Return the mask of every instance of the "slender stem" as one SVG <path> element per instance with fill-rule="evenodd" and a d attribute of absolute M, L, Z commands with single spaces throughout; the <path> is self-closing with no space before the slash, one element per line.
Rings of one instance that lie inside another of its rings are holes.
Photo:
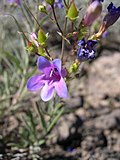
<path fill-rule="evenodd" d="M 37 2 L 36 8 L 36 12 L 35 17 L 37 21 L 38 17 L 39 7 L 39 0 L 37 0 L 36 4 Z M 36 23 L 35 26 L 36 28 L 36 25 L 39 23 Z"/>
<path fill-rule="evenodd" d="M 57 19 L 54 8 L 54 5 L 51 5 L 52 10 L 55 21 L 58 28 L 61 33 L 63 34 L 63 32 L 60 27 L 58 22 Z"/>
<path fill-rule="evenodd" d="M 41 28 L 41 27 L 38 21 L 31 11 L 30 11 L 29 7 L 25 4 L 26 7 L 28 11 L 34 19 L 40 28 Z"/>
<path fill-rule="evenodd" d="M 51 57 L 49 53 L 49 52 L 46 47 L 44 48 L 48 56 Z"/>
<path fill-rule="evenodd" d="M 64 38 L 62 38 L 62 44 L 61 57 L 61 61 L 63 61 L 64 50 L 65 42 Z"/>
<path fill-rule="evenodd" d="M 74 24 L 75 23 L 71 22 L 71 26 L 72 34 L 74 29 Z"/>
<path fill-rule="evenodd" d="M 66 8 L 68 8 L 68 4 L 67 6 L 66 0 L 64 0 L 64 4 Z"/>
<path fill-rule="evenodd" d="M 65 42 L 64 38 L 62 38 L 62 46 L 61 57 L 61 61 L 63 61 L 64 50 Z M 65 18 L 65 21 L 63 34 L 65 35 L 66 34 L 67 22 L 67 18 Z"/>

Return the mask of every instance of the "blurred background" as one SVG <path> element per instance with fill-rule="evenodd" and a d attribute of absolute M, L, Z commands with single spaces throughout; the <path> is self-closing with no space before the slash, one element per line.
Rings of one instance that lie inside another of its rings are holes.
<path fill-rule="evenodd" d="M 27 8 L 27 5 L 38 20 L 41 25 L 42 25 L 45 32 L 49 32 L 51 36 L 49 39 L 48 46 L 54 57 L 58 56 L 61 50 L 61 40 L 60 36 L 54 34 L 57 29 L 57 27 L 51 24 L 50 20 L 39 12 L 37 7 L 41 0 L 30 0 L 22 1 L 21 6 L 14 4 L 11 5 L 7 0 L 2 0 L 0 3 L 0 159 L 9 160 L 9 159 L 24 160 L 34 159 L 47 160 L 108 160 L 120 160 L 120 19 L 112 26 L 109 29 L 102 38 L 97 48 L 97 56 L 95 60 L 90 62 L 84 62 L 78 75 L 68 83 L 70 98 L 64 101 L 63 103 L 65 111 L 50 134 L 48 139 L 40 139 L 40 145 L 36 144 L 36 143 L 41 135 L 41 126 L 38 120 L 39 118 L 36 110 L 35 103 L 38 103 L 45 112 L 49 112 L 49 104 L 44 104 L 40 99 L 39 93 L 29 93 L 26 88 L 26 83 L 29 77 L 35 73 L 37 69 L 36 64 L 37 56 L 28 52 L 26 49 L 27 43 L 21 31 L 23 30 L 28 38 L 31 32 L 35 32 L 39 29 L 37 25 Z M 107 11 L 106 6 L 108 6 L 111 1 L 105 1 L 103 4 L 103 12 L 100 18 L 95 22 L 91 28 L 91 32 L 96 32 L 98 31 L 101 20 Z M 88 4 L 87 0 L 76 1 L 75 2 L 80 10 L 80 18 L 82 19 Z M 71 46 L 66 44 L 65 49 L 65 53 L 68 57 L 67 64 L 69 64 L 73 57 L 71 53 Z M 64 13 L 60 9 L 56 9 L 60 25 L 62 26 Z M 115 0 L 113 2 L 116 6 L 120 6 L 120 0 Z"/>

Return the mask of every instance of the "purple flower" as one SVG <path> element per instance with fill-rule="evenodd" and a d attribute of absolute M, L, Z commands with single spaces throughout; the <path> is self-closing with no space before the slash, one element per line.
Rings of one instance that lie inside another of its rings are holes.
<path fill-rule="evenodd" d="M 41 56 L 39 57 L 38 58 L 37 65 L 40 72 L 42 72 L 41 74 L 35 75 L 30 78 L 27 83 L 27 86 L 28 90 L 33 91 L 34 91 L 38 90 L 42 88 L 41 93 L 41 99 L 44 101 L 48 101 L 53 97 L 55 89 L 57 94 L 57 95 L 62 98 L 67 98 L 68 96 L 67 87 L 65 82 L 63 78 L 67 75 L 66 70 L 61 67 L 61 60 L 59 59 L 54 59 L 51 63 L 45 58 Z"/>
<path fill-rule="evenodd" d="M 54 5 L 54 7 L 59 8 L 63 8 L 64 7 L 62 1 L 63 0 L 55 0 Z"/>
<path fill-rule="evenodd" d="M 83 19 L 83 23 L 85 26 L 89 26 L 92 25 L 92 24 L 100 15 L 102 11 L 102 3 L 101 5 L 100 1 L 96 0 L 91 3 L 90 4 L 87 9 L 87 10 Z"/>
<path fill-rule="evenodd" d="M 78 46 L 80 46 L 80 48 L 78 50 L 78 59 L 82 61 L 90 60 L 95 58 L 95 53 L 96 49 L 95 46 L 97 43 L 97 41 L 93 40 L 88 40 L 86 43 L 84 39 L 84 38 L 78 42 Z"/>
<path fill-rule="evenodd" d="M 106 28 L 107 28 L 112 25 L 117 21 L 120 16 L 120 6 L 117 8 L 114 6 L 112 2 L 111 2 L 107 8 L 108 10 L 108 14 L 104 17 L 103 22 L 104 23 L 105 23 Z"/>
<path fill-rule="evenodd" d="M 105 16 L 101 25 L 99 31 L 96 35 L 96 37 L 100 37 L 108 28 L 109 27 L 112 25 L 119 19 L 120 15 L 120 5 L 117 9 L 113 4 L 112 1 L 107 8 L 108 10 L 108 12 L 106 16 Z"/>
<path fill-rule="evenodd" d="M 21 0 L 8 0 L 8 2 L 12 4 L 15 3 L 18 5 L 21 5 Z"/>

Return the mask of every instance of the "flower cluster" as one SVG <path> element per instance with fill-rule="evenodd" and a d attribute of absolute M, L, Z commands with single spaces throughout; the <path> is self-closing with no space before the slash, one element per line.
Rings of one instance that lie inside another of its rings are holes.
<path fill-rule="evenodd" d="M 80 61 L 94 59 L 95 57 L 96 48 L 95 50 L 96 45 L 97 41 L 101 35 L 102 36 L 105 31 L 119 19 L 120 15 L 120 7 L 115 7 L 113 3 L 111 2 L 107 8 L 108 10 L 108 12 L 103 19 L 102 23 L 99 30 L 97 34 L 94 35 L 90 38 L 91 40 L 89 40 L 85 43 L 85 40 L 83 39 L 80 41 L 79 41 L 78 45 L 81 47 L 78 50 L 78 57 Z M 87 10 L 83 20 L 83 24 L 86 26 L 91 26 L 94 21 L 100 16 L 102 10 L 102 6 L 101 2 L 103 2 L 103 0 L 92 0 Z M 95 39 L 97 40 L 93 40 L 91 39 Z"/>
<path fill-rule="evenodd" d="M 100 39 L 110 26 L 114 24 L 118 20 L 120 16 L 120 7 L 115 7 L 112 1 L 107 8 L 108 12 L 103 19 L 97 33 L 89 33 L 90 29 L 86 29 L 91 27 L 95 21 L 99 18 L 102 12 L 102 3 L 105 0 L 89 0 L 89 4 L 83 17 L 81 23 L 76 23 L 77 20 L 79 20 L 79 10 L 75 4 L 74 0 L 69 1 L 69 3 L 64 2 L 64 6 L 62 0 L 45 0 L 45 4 L 48 4 L 51 9 L 47 9 L 45 5 L 40 5 L 38 10 L 48 16 L 52 22 L 56 25 L 58 29 L 57 33 L 63 38 L 62 44 L 61 59 L 53 59 L 52 54 L 48 51 L 47 41 L 49 37 L 49 33 L 45 34 L 43 30 L 41 25 L 37 25 L 40 27 L 37 34 L 33 33 L 30 34 L 30 40 L 28 40 L 27 50 L 36 53 L 39 55 L 37 63 L 38 68 L 41 73 L 33 76 L 28 80 L 27 85 L 28 90 L 32 91 L 41 90 L 41 97 L 43 101 L 49 101 L 54 95 L 55 91 L 59 97 L 64 98 L 68 98 L 68 93 L 66 84 L 64 78 L 68 78 L 74 73 L 78 70 L 79 66 L 82 61 L 93 60 L 96 56 L 96 46 Z M 72 46 L 75 54 L 77 49 L 77 54 L 76 58 L 72 63 L 69 69 L 66 70 L 62 68 L 62 62 L 64 62 L 64 46 L 67 41 L 70 45 L 69 36 L 71 39 L 73 35 L 76 36 L 75 41 L 75 46 Z M 59 24 L 59 21 L 56 12 L 55 8 L 60 8 L 65 11 L 66 14 L 64 18 L 64 26 Z M 68 22 L 69 20 L 71 24 L 71 30 L 70 34 L 67 30 Z M 51 12 L 51 14 L 48 13 Z"/>

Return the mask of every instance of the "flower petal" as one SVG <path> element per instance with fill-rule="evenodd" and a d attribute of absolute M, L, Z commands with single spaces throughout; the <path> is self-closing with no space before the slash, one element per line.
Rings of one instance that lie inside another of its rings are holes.
<path fill-rule="evenodd" d="M 42 88 L 44 84 L 45 83 L 43 79 L 44 75 L 45 74 L 40 74 L 42 75 L 38 75 L 32 76 L 32 77 L 28 79 L 27 84 L 27 89 L 31 91 L 35 91 Z"/>
<path fill-rule="evenodd" d="M 60 75 L 61 73 L 61 60 L 59 59 L 54 59 L 52 62 L 54 66 L 55 67 L 56 67 Z"/>
<path fill-rule="evenodd" d="M 59 97 L 63 98 L 67 98 L 68 97 L 68 93 L 66 84 L 63 78 L 61 77 L 60 81 L 56 82 L 55 81 L 54 87 L 55 85 L 55 89 Z"/>
<path fill-rule="evenodd" d="M 44 101 L 48 101 L 53 97 L 54 93 L 54 86 L 52 85 L 48 85 L 48 84 L 47 82 L 41 91 L 41 99 Z"/>
<path fill-rule="evenodd" d="M 48 75 L 50 73 L 51 67 L 51 63 L 45 58 L 41 56 L 39 57 L 38 58 L 37 65 L 39 70 L 44 73 Z"/>

